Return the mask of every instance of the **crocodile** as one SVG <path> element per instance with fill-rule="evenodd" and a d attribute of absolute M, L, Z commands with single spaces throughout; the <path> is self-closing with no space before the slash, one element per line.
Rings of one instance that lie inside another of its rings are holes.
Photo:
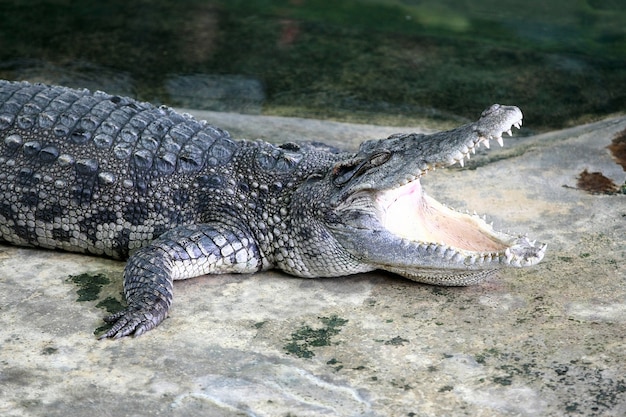
<path fill-rule="evenodd" d="M 299 277 L 334 277 L 376 270 L 386 270 L 415 281 L 435 285 L 462 286 L 476 283 L 503 267 L 525 267 L 539 263 L 547 247 L 524 236 L 498 232 L 480 216 L 457 212 L 425 194 L 419 179 L 431 170 L 464 163 L 481 143 L 488 148 L 491 139 L 502 144 L 502 134 L 522 125 L 522 112 L 516 107 L 495 104 L 483 112 L 478 121 L 435 134 L 398 134 L 361 143 L 357 151 L 345 151 L 316 142 L 273 144 L 259 140 L 233 140 L 228 132 L 175 110 L 101 92 L 22 82 L 0 81 L 0 243 L 69 251 L 127 260 L 123 273 L 126 308 L 104 319 L 112 325 L 100 338 L 115 338 L 141 334 L 157 326 L 167 315 L 173 301 L 173 281 L 209 274 L 258 272 L 274 268 Z"/>

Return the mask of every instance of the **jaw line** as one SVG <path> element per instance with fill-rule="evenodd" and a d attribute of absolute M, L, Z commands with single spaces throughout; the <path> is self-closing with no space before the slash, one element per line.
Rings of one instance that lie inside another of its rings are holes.
<path fill-rule="evenodd" d="M 374 202 L 381 225 L 399 241 L 404 241 L 416 248 L 425 249 L 432 253 L 438 253 L 457 267 L 472 269 L 500 265 L 519 267 L 534 265 L 543 258 L 547 245 L 543 244 L 537 245 L 525 236 L 516 236 L 497 231 L 480 216 L 461 213 L 445 206 L 424 193 L 418 178 L 410 183 L 388 190 L 379 191 L 374 194 Z"/>

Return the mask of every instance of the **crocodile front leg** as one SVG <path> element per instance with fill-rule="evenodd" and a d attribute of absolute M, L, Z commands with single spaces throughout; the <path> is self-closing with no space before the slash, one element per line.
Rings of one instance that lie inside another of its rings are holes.
<path fill-rule="evenodd" d="M 173 300 L 173 281 L 195 277 L 207 274 L 232 273 L 253 273 L 268 267 L 253 237 L 246 229 L 235 224 L 212 223 L 184 226 L 180 226 L 164 234 L 149 245 L 138 250 L 130 257 L 124 272 L 124 290 L 128 305 L 124 310 L 106 318 L 105 322 L 114 323 L 113 327 L 98 338 L 119 338 L 133 334 L 137 336 L 153 328 L 165 319 Z"/>

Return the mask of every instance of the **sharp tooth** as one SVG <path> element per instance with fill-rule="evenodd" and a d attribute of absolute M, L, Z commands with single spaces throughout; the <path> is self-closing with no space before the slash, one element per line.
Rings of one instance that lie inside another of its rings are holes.
<path fill-rule="evenodd" d="M 497 137 L 496 139 L 498 143 L 502 148 L 504 144 L 503 141 L 502 137 Z"/>
<path fill-rule="evenodd" d="M 461 167 L 464 167 L 464 160 L 463 158 L 458 161 L 458 162 Z"/>
<path fill-rule="evenodd" d="M 471 150 L 472 154 L 475 154 L 476 152 L 475 147 L 472 147 Z"/>
<path fill-rule="evenodd" d="M 505 256 L 508 264 L 509 263 L 513 257 L 513 255 L 509 247 L 505 251 Z"/>
<path fill-rule="evenodd" d="M 490 149 L 490 145 L 489 140 L 485 140 L 481 143 L 485 146 L 486 149 Z"/>
<path fill-rule="evenodd" d="M 512 136 L 512 132 L 510 128 L 506 133 L 510 136 Z"/>
<path fill-rule="evenodd" d="M 470 160 L 470 154 L 468 153 L 464 155 L 466 156 L 465 157 L 469 160 Z"/>

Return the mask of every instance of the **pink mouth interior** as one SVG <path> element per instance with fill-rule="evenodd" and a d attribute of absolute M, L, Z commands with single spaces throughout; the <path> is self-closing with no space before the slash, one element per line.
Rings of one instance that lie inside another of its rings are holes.
<path fill-rule="evenodd" d="M 480 252 L 490 252 L 504 250 L 508 245 L 499 238 L 488 224 L 478 217 L 457 212 L 444 206 L 424 193 L 419 180 L 415 180 L 405 185 L 395 189 L 379 193 L 377 197 L 377 201 L 383 226 L 392 233 L 399 237 L 419 242 L 444 244 L 457 249 Z"/>

